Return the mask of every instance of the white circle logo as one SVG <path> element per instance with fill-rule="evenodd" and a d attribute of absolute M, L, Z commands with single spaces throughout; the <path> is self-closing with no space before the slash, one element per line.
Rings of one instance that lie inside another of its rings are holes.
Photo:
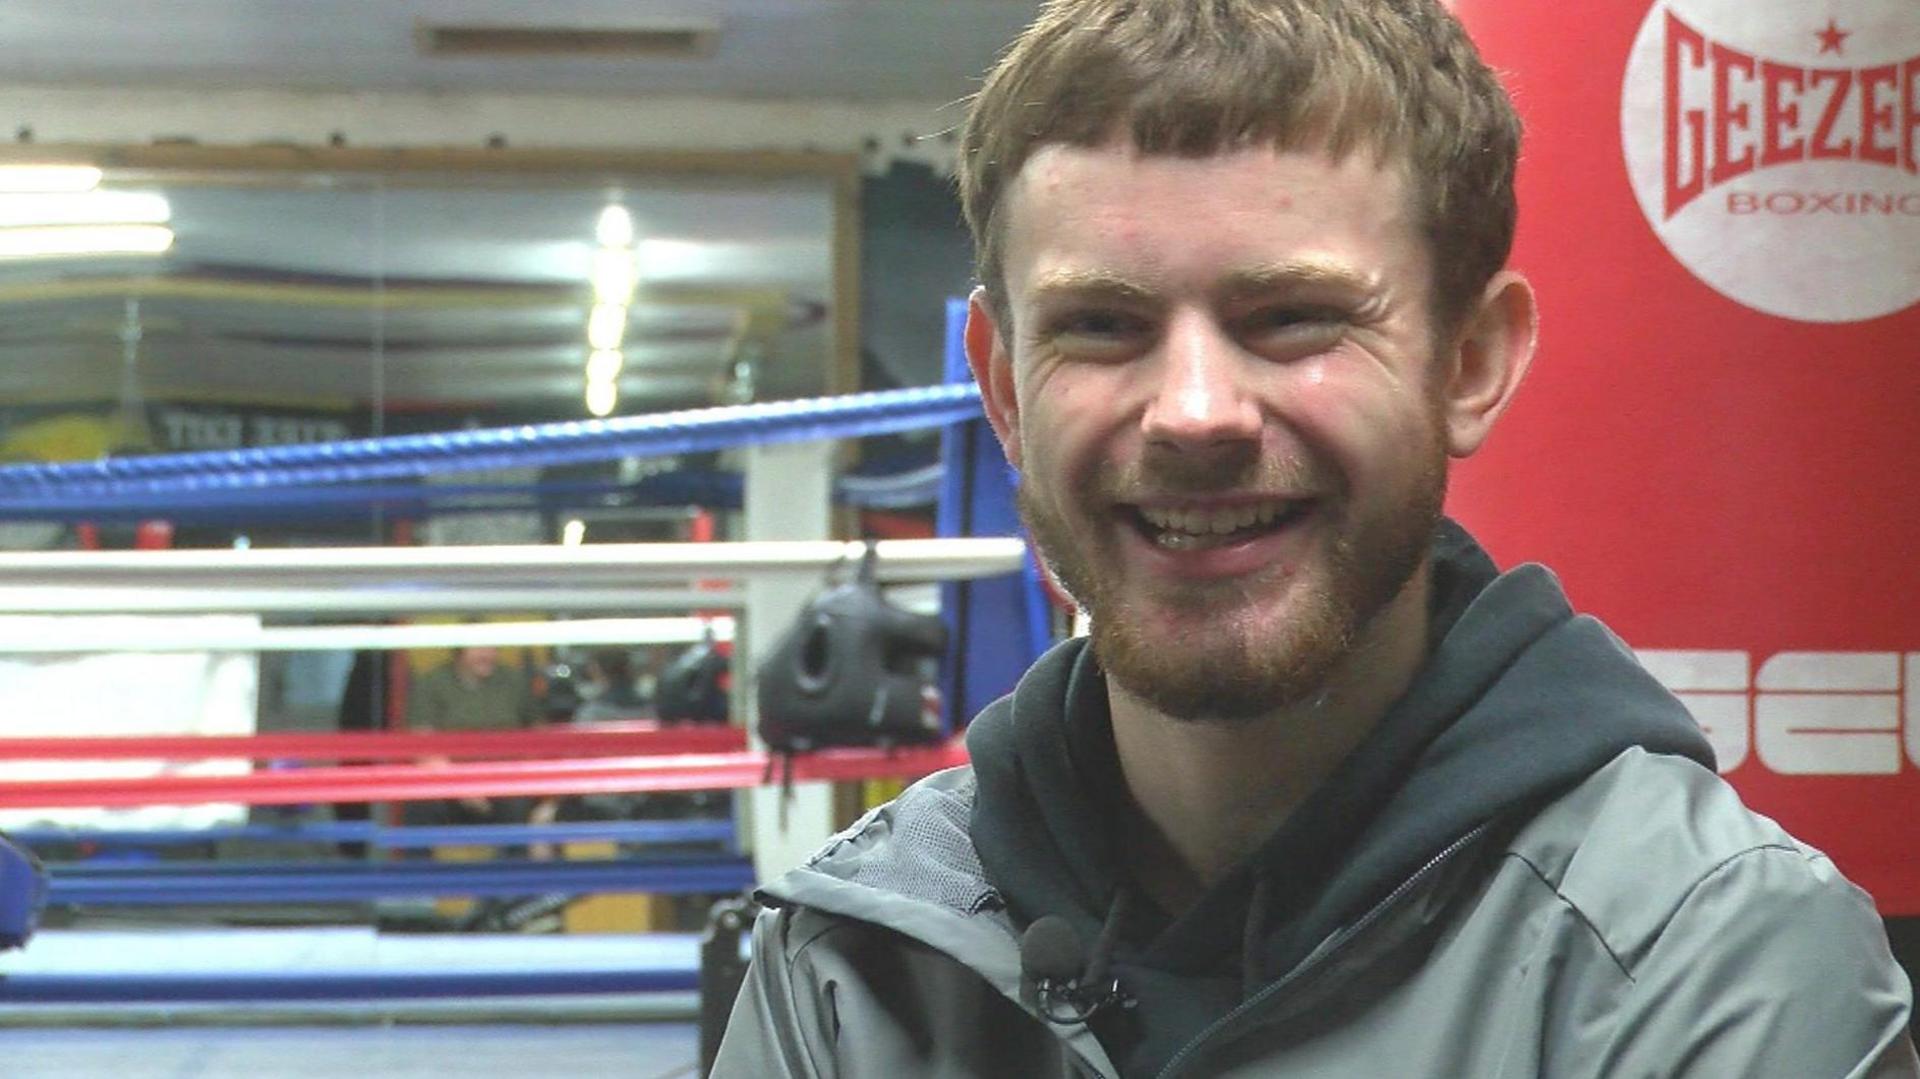
<path fill-rule="evenodd" d="M 1911 0 L 1837 0 L 1817 7 L 1755 0 L 1657 0 L 1643 23 L 1630 53 L 1622 99 L 1623 144 L 1631 183 L 1642 212 L 1671 253 L 1695 276 L 1734 301 L 1769 314 L 1807 322 L 1853 322 L 1891 314 L 1920 302 L 1920 12 Z"/>

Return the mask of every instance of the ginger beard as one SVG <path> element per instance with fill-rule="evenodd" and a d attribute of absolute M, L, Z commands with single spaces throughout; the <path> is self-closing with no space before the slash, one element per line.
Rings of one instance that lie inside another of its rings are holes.
<path fill-rule="evenodd" d="M 1312 528 L 1335 532 L 1316 555 L 1320 567 L 1303 566 L 1291 581 L 1232 581 L 1192 586 L 1170 596 L 1163 582 L 1151 599 L 1134 594 L 1113 568 L 1116 561 L 1078 540 L 1065 516 L 1023 482 L 1017 494 L 1021 515 L 1041 554 L 1064 588 L 1092 618 L 1091 647 L 1102 668 L 1120 687 L 1171 718 L 1193 721 L 1244 722 L 1307 701 L 1323 689 L 1378 615 L 1405 588 L 1427 556 L 1444 504 L 1448 466 L 1436 426 L 1424 444 L 1415 448 L 1404 497 L 1360 515 L 1351 496 L 1323 501 L 1313 509 Z M 1195 633 L 1159 635 L 1135 611 L 1144 601 L 1179 611 L 1200 624 Z M 1263 610 L 1241 611 L 1260 598 L 1249 593 L 1264 586 L 1292 608 L 1283 622 L 1262 621 Z M 1110 511 L 1084 501 L 1075 512 L 1094 521 Z"/>

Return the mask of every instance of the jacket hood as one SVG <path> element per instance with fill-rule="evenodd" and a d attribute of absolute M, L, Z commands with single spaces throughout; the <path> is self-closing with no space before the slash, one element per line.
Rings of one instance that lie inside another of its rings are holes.
<path fill-rule="evenodd" d="M 1119 1036 L 1137 1047 L 1127 1071 L 1154 1070 L 1195 1028 L 1231 1009 L 1254 986 L 1286 973 L 1328 936 L 1375 905 L 1443 850 L 1480 826 L 1518 815 L 1571 788 L 1631 746 L 1712 764 L 1711 752 L 1690 715 L 1598 620 L 1574 614 L 1555 577 L 1543 567 L 1527 564 L 1502 575 L 1466 532 L 1446 521 L 1435 538 L 1430 653 L 1408 690 L 1361 744 L 1256 852 L 1177 918 L 1135 902 L 1125 908 L 1112 968 L 1143 1005 L 1132 1014 L 1159 1027 Z M 1084 941 L 1094 941 L 1125 889 L 1119 845 L 1137 824 L 1113 747 L 1104 676 L 1084 639 L 1057 645 L 1033 666 L 1012 694 L 984 710 L 967 732 L 978 785 L 970 829 L 981 864 L 1019 927 L 1050 913 L 1068 918 Z"/>

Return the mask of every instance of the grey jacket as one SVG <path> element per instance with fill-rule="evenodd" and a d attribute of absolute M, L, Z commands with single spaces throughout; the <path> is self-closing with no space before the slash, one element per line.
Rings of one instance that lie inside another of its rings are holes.
<path fill-rule="evenodd" d="M 1166 1066 L 1163 1076 L 1518 1077 L 1918 1077 L 1920 1070 L 1908 1033 L 1912 988 L 1891 957 L 1871 902 L 1822 856 L 1747 809 L 1716 775 L 1692 761 L 1631 748 L 1520 824 L 1471 830 L 1275 981 L 1195 1038 Z M 1117 1076 L 1097 1039 L 1083 1026 L 1056 1026 L 1037 1016 L 1021 983 L 1017 930 L 983 871 L 967 830 L 976 788 L 971 767 L 931 776 L 845 831 L 807 864 L 764 889 L 771 907 L 755 925 L 754 958 L 713 1073 L 720 1077 Z"/>

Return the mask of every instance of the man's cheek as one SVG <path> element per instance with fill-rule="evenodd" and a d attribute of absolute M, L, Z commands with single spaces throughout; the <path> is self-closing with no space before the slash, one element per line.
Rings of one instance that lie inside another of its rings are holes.
<path fill-rule="evenodd" d="M 1329 380 L 1309 385 L 1287 396 L 1283 405 L 1286 424 L 1306 445 L 1303 449 L 1320 455 L 1346 473 L 1363 473 L 1396 455 L 1411 432 L 1431 425 L 1424 403 L 1368 392 L 1350 380 Z"/>

